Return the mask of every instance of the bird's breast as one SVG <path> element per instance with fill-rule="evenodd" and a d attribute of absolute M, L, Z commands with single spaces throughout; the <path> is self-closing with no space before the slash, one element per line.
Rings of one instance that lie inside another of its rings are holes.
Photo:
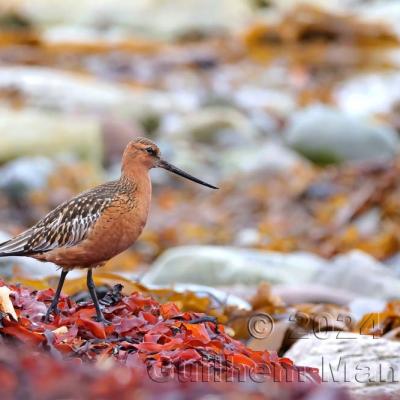
<path fill-rule="evenodd" d="M 106 210 L 95 226 L 91 238 L 88 239 L 100 245 L 100 249 L 96 246 L 98 251 L 102 253 L 103 258 L 108 259 L 127 249 L 135 242 L 142 232 L 147 220 L 148 216 L 151 198 L 151 193 L 145 193 L 140 196 L 136 196 L 132 198 L 128 196 L 123 196 L 115 201 L 115 203 Z"/>

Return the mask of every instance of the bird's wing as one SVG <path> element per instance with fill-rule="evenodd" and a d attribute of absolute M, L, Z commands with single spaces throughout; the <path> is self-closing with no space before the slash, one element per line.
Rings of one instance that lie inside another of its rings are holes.
<path fill-rule="evenodd" d="M 71 247 L 77 245 L 83 240 L 99 218 L 101 214 L 112 202 L 112 197 L 109 192 L 105 192 L 92 190 L 84 193 L 77 197 L 62 204 L 52 211 L 31 228 L 6 242 L 0 244 L 0 256 L 21 255 L 31 255 L 45 252 L 62 247 Z"/>

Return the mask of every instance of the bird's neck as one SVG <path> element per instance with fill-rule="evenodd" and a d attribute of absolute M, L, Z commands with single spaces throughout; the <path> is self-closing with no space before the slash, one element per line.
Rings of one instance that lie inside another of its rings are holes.
<path fill-rule="evenodd" d="M 151 182 L 148 168 L 138 163 L 137 164 L 128 166 L 130 168 L 122 167 L 120 182 L 124 185 L 134 188 L 134 191 L 141 193 L 144 197 L 151 196 Z"/>
<path fill-rule="evenodd" d="M 127 204 L 131 204 L 130 212 L 126 216 L 126 222 L 130 227 L 128 230 L 135 239 L 139 236 L 147 220 L 151 201 L 152 191 L 152 187 L 148 168 L 144 168 L 142 164 L 135 167 L 127 169 L 122 168 L 122 172 L 120 180 L 120 192 L 127 200 Z"/>

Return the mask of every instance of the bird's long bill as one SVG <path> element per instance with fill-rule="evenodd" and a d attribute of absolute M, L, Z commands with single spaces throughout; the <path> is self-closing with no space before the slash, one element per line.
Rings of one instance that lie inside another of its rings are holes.
<path fill-rule="evenodd" d="M 169 163 L 166 161 L 162 160 L 158 163 L 158 167 L 165 169 L 185 178 L 192 181 L 210 188 L 214 189 L 218 189 L 218 188 L 203 181 L 194 177 Z"/>

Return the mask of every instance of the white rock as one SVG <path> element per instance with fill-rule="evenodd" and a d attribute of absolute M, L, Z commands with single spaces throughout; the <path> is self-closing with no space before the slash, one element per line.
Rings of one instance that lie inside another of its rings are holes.
<path fill-rule="evenodd" d="M 55 164 L 53 160 L 45 157 L 21 157 L 6 164 L 0 168 L 0 188 L 3 190 L 15 186 L 31 189 L 39 189 L 44 188 L 47 184 L 48 178 L 55 168 Z"/>
<path fill-rule="evenodd" d="M 328 303 L 346 306 L 350 303 L 355 300 L 355 296 L 348 291 L 336 288 L 334 289 L 326 285 L 317 284 L 313 282 L 308 283 L 300 283 L 285 285 L 287 284 L 280 284 L 273 286 L 272 291 L 273 294 L 278 296 L 288 305 L 293 305 L 307 303 Z M 378 308 L 379 311 L 382 308 Z"/>
<path fill-rule="evenodd" d="M 364 315 L 371 313 L 379 312 L 385 309 L 386 305 L 386 301 L 381 299 L 371 298 L 366 298 L 358 297 L 349 302 L 348 306 L 351 313 L 355 321 L 360 321 Z"/>
<path fill-rule="evenodd" d="M 17 90 L 23 97 L 28 106 L 45 109 L 48 113 L 48 109 L 80 114 L 89 113 L 101 114 L 114 112 L 126 116 L 142 117 L 148 113 L 158 114 L 173 110 L 188 111 L 193 110 L 193 104 L 188 104 L 186 97 L 182 98 L 179 93 L 170 93 L 147 89 L 130 89 L 125 86 L 116 83 L 112 84 L 90 78 L 83 78 L 78 74 L 57 71 L 47 68 L 18 66 L 16 67 L 0 67 L 0 89 L 7 90 Z"/>
<path fill-rule="evenodd" d="M 391 341 L 381 338 L 345 332 L 322 332 L 299 339 L 285 355 L 294 361 L 298 365 L 305 365 L 318 368 L 323 381 L 333 384 L 344 385 L 351 389 L 355 399 L 380 398 L 390 398 L 397 399 L 400 395 L 400 343 L 396 341 Z"/>
<path fill-rule="evenodd" d="M 220 0 L 216 2 L 212 0 L 137 0 L 133 1 L 125 0 L 82 0 L 78 1 L 72 0 L 65 0 L 55 8 L 50 0 L 22 0 L 15 3 L 13 8 L 38 24 L 53 26 L 57 24 L 98 27 L 99 24 L 106 24 L 113 28 L 118 27 L 128 31 L 133 31 L 144 36 L 157 37 L 164 39 L 188 31 L 199 30 L 203 31 L 219 29 L 229 29 L 243 25 L 250 15 L 251 8 L 249 2 L 245 0 Z"/>
<path fill-rule="evenodd" d="M 237 296 L 225 290 L 221 290 L 208 286 L 193 284 L 181 284 L 172 284 L 168 286 L 152 285 L 146 286 L 150 289 L 164 289 L 167 287 L 172 289 L 177 292 L 181 293 L 189 291 L 191 292 L 195 292 L 197 296 L 202 297 L 210 297 L 215 299 L 222 304 L 229 306 L 234 306 L 240 309 L 251 310 L 251 306 L 248 302 Z"/>
<path fill-rule="evenodd" d="M 242 143 L 255 140 L 259 134 L 248 117 L 234 108 L 222 107 L 207 107 L 194 113 L 184 116 L 181 121 L 181 127 L 173 136 L 183 139 L 188 140 L 188 137 L 195 141 L 214 143 L 218 141 L 219 132 L 223 130 L 230 130 L 235 137 L 237 142 Z"/>
<path fill-rule="evenodd" d="M 41 279 L 48 276 L 55 275 L 57 270 L 57 266 L 51 263 L 43 263 L 34 259 L 26 257 L 0 257 L 0 276 L 7 278 L 11 278 L 16 270 L 20 276 L 28 277 L 34 279 Z M 1 243 L 11 238 L 9 235 L 5 233 L 0 231 L 0 243 Z"/>
<path fill-rule="evenodd" d="M 354 12 L 360 15 L 364 21 L 370 21 L 374 22 L 379 21 L 383 24 L 391 28 L 400 38 L 400 30 L 398 22 L 400 17 L 400 3 L 396 0 L 387 1 L 383 0 L 375 0 L 371 1 L 359 0 L 353 0 L 351 1 L 347 0 L 349 7 Z"/>
<path fill-rule="evenodd" d="M 249 110 L 254 109 L 271 110 L 276 114 L 280 116 L 285 117 L 296 110 L 297 106 L 294 94 L 287 90 L 285 91 L 282 87 L 274 88 L 276 81 L 271 81 L 267 84 L 268 88 L 253 87 L 248 85 L 239 87 L 235 92 L 233 97 L 237 105 L 242 108 L 242 107 Z M 283 79 L 279 75 L 277 78 Z"/>
<path fill-rule="evenodd" d="M 360 235 L 371 236 L 377 234 L 380 228 L 380 222 L 382 219 L 382 210 L 378 207 L 373 207 L 368 210 L 355 219 L 353 223 Z"/>
<path fill-rule="evenodd" d="M 241 230 L 236 234 L 236 235 L 234 244 L 241 247 L 249 247 L 254 246 L 260 242 L 261 238 L 260 232 L 256 229 L 250 228 L 245 228 Z"/>
<path fill-rule="evenodd" d="M 256 285 L 263 279 L 271 283 L 289 283 L 293 284 L 309 282 L 317 272 L 327 267 L 326 262 L 319 257 L 305 253 L 280 254 L 281 253 L 212 246 L 188 246 L 174 248 L 167 251 L 158 259 L 143 277 L 143 284 L 153 284 L 164 285 L 178 283 L 189 283 L 213 286 L 226 286 L 238 283 Z"/>
<path fill-rule="evenodd" d="M 253 145 L 249 144 L 245 146 L 225 151 L 223 156 L 218 161 L 218 166 L 223 172 L 225 176 L 238 172 L 250 173 L 261 169 L 265 171 L 281 172 L 293 169 L 308 162 L 291 149 L 273 141 Z"/>
<path fill-rule="evenodd" d="M 379 113 L 386 113 L 390 112 L 394 104 L 400 101 L 400 94 L 397 89 L 400 84 L 400 75 L 398 71 L 391 73 L 373 73 L 359 74 L 345 81 L 337 87 L 334 94 L 335 100 L 339 108 L 352 115 L 364 117 L 368 115 Z M 375 94 L 372 96 L 365 96 L 366 92 Z M 396 64 L 400 65 L 400 61 L 398 59 Z M 398 53 L 395 55 L 398 57 Z"/>
<path fill-rule="evenodd" d="M 90 117 L 61 115 L 56 113 L 26 109 L 18 111 L 5 108 L 0 108 L 0 160 L 4 161 L 26 155 L 38 154 L 51 156 L 58 153 L 72 153 L 77 154 L 98 164 L 101 162 L 102 156 L 101 132 L 99 123 L 94 119 Z M 47 169 L 46 164 L 44 164 L 42 169 Z"/>
<path fill-rule="evenodd" d="M 343 113 L 334 109 L 319 105 L 309 107 L 296 113 L 292 118 L 286 133 L 287 142 L 295 149 L 310 159 L 320 162 L 332 162 L 386 159 L 392 158 L 398 153 L 399 143 L 396 132 L 392 129 L 381 124 L 375 124 Z"/>
<path fill-rule="evenodd" d="M 29 257 L 2 257 L 0 260 L 0 276 L 7 278 L 15 276 L 22 277 L 30 279 L 43 279 L 47 277 L 54 276 L 60 274 L 57 271 L 58 267 L 54 264 L 41 262 Z"/>
<path fill-rule="evenodd" d="M 361 251 L 355 250 L 343 255 L 337 256 L 327 268 L 318 272 L 315 278 L 315 282 L 328 286 L 347 290 L 357 295 L 361 296 L 385 299 L 399 298 L 400 294 L 400 282 L 395 271 L 379 262 L 369 255 Z"/>

